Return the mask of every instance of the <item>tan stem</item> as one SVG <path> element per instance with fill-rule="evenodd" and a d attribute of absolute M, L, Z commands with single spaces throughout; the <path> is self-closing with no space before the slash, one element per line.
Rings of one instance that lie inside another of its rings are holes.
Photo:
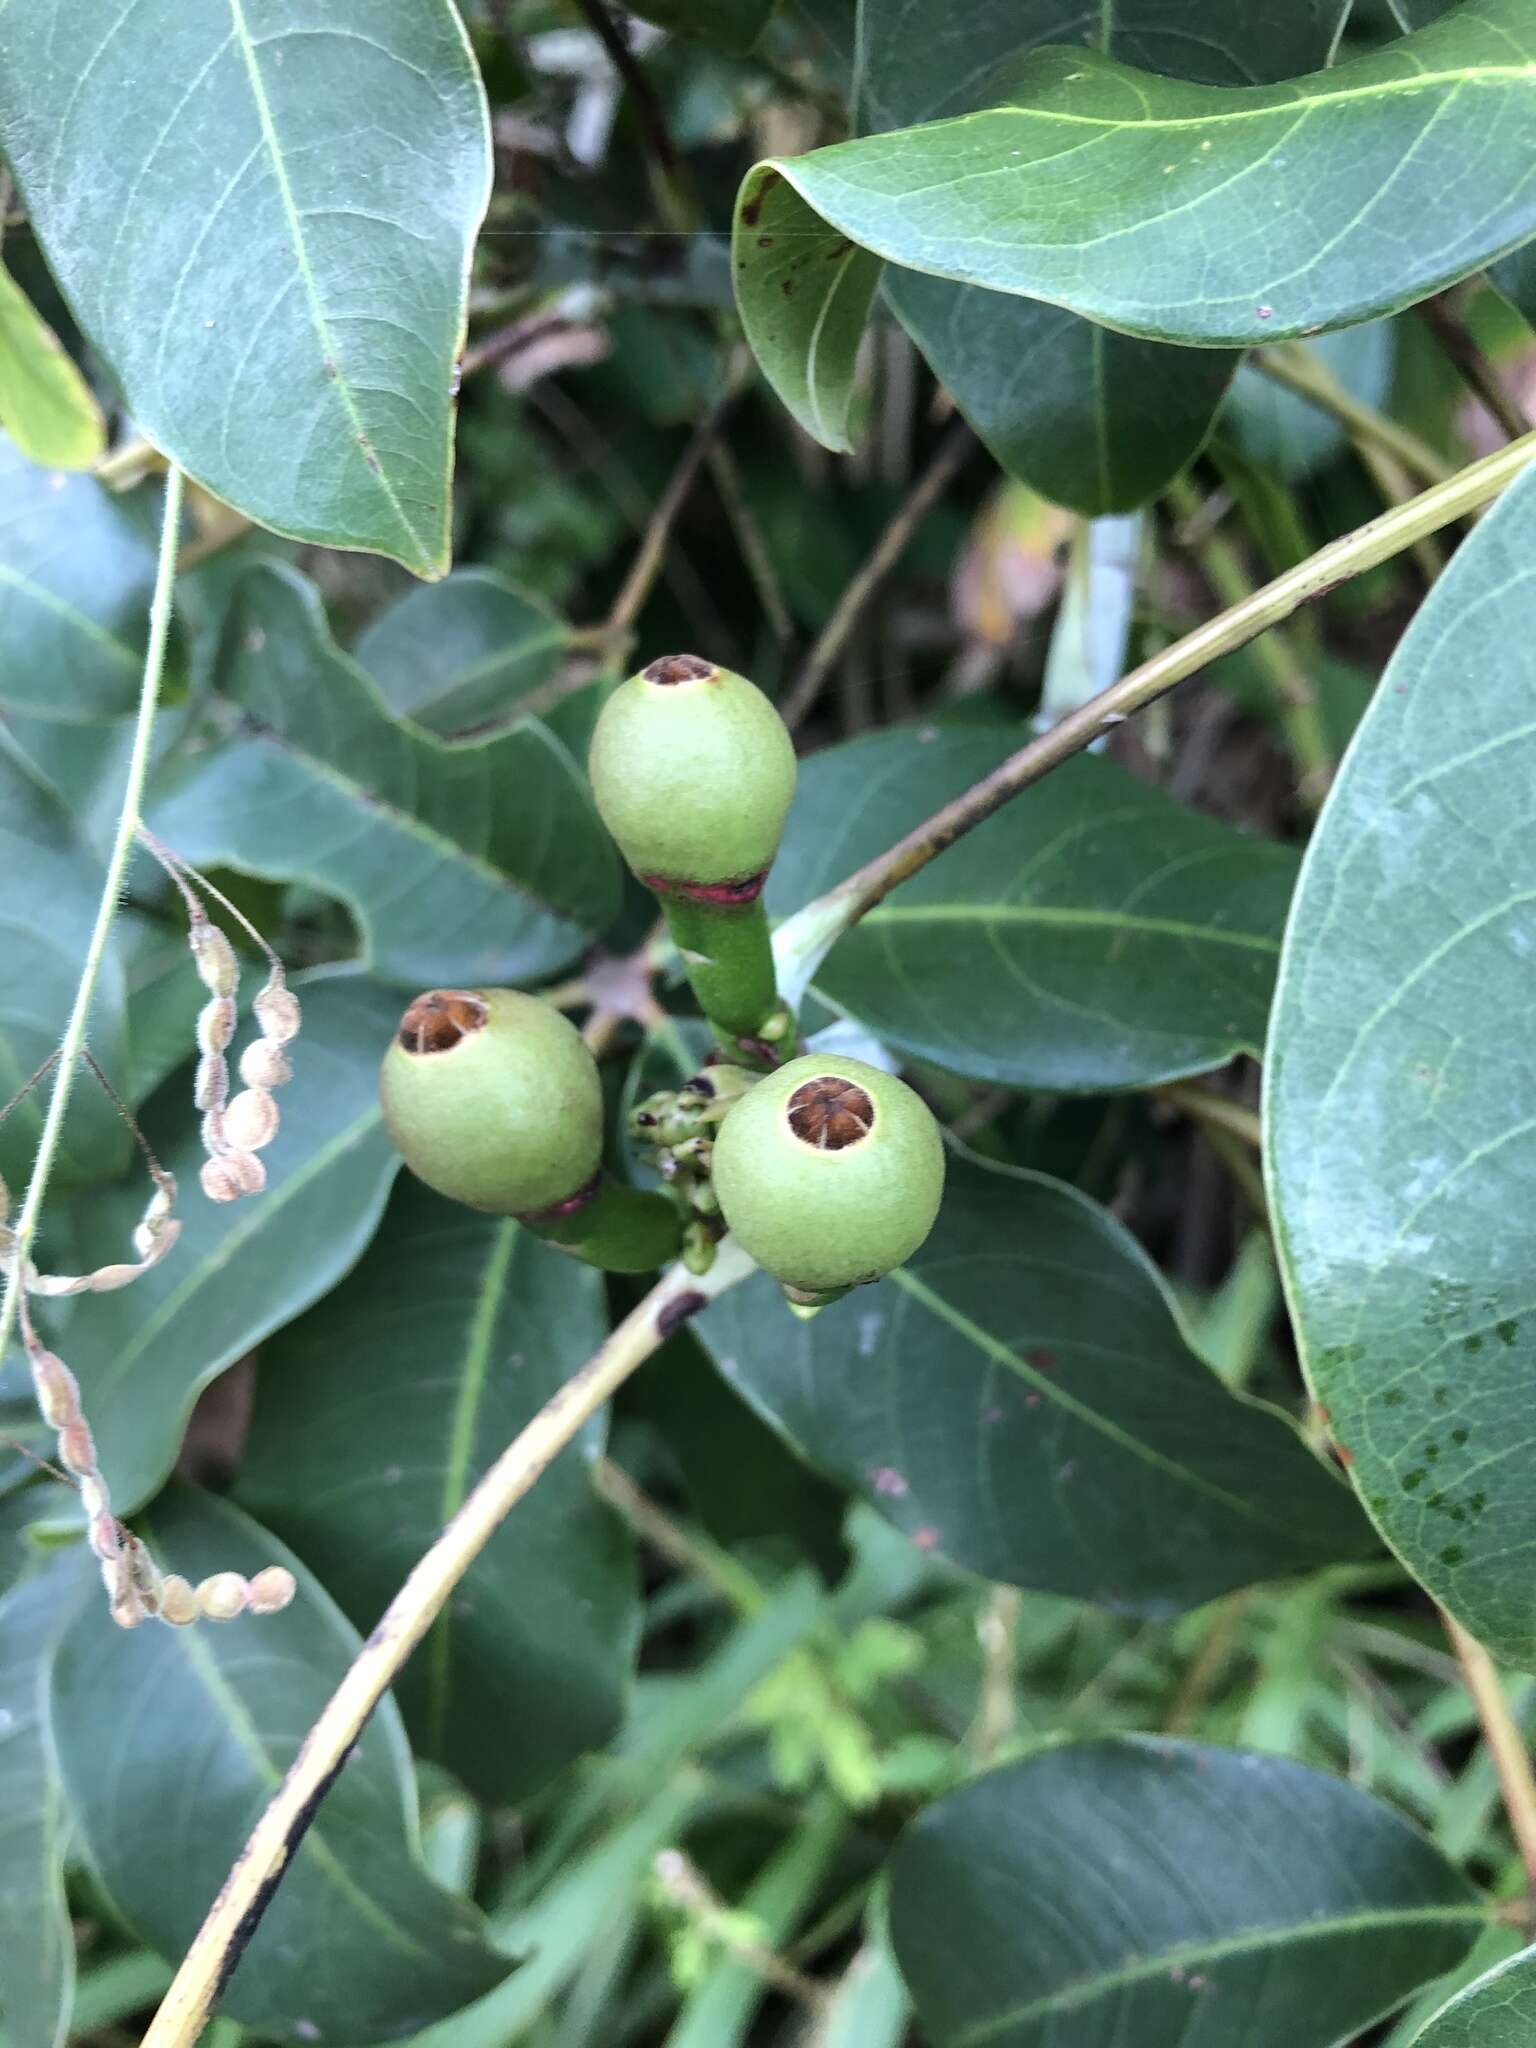
<path fill-rule="evenodd" d="M 1282 344 L 1255 352 L 1250 360 L 1262 373 L 1337 419 L 1351 438 L 1373 443 L 1402 463 L 1416 477 L 1427 484 L 1443 483 L 1453 478 L 1453 466 L 1416 435 L 1346 391 L 1317 356 L 1301 344 Z"/>
<path fill-rule="evenodd" d="M 188 2048 L 204 2030 L 221 1980 L 253 1932 L 316 1809 L 352 1750 L 375 1706 L 514 1504 L 528 1492 L 557 1454 L 679 1324 L 753 1270 L 745 1256 L 727 1239 L 709 1273 L 701 1277 L 675 1266 L 655 1286 L 583 1367 L 557 1391 L 500 1456 L 411 1572 L 316 1721 L 228 1876 L 142 2041 L 141 2048 Z"/>
<path fill-rule="evenodd" d="M 1473 1702 L 1496 1773 L 1506 1814 L 1526 1873 L 1528 1890 L 1536 1895 L 1536 1775 L 1525 1736 L 1514 1719 L 1497 1669 L 1488 1651 L 1449 1614 L 1442 1609 L 1442 1621 L 1460 1665 L 1467 1690 Z"/>
<path fill-rule="evenodd" d="M 847 879 L 797 913 L 775 935 L 782 987 L 804 981 L 836 939 L 901 883 L 1047 773 L 1190 676 L 1347 580 L 1410 548 L 1416 540 L 1459 519 L 1498 496 L 1536 457 L 1536 433 L 1531 433 L 1341 537 L 1159 653 L 1067 715 Z"/>

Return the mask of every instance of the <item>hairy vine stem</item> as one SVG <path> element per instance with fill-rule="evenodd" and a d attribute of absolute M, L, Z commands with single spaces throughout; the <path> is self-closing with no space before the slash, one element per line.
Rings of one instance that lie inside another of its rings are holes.
<path fill-rule="evenodd" d="M 90 1012 L 135 841 L 149 762 L 171 616 L 182 498 L 182 473 L 173 465 L 167 467 L 161 536 L 135 727 L 119 815 L 94 923 L 72 1008 L 61 1040 L 54 1080 L 31 1175 L 14 1233 L 14 1257 L 0 1309 L 0 1361 L 4 1357 L 15 1330 L 27 1260 L 38 1227 L 88 1029 Z"/>
<path fill-rule="evenodd" d="M 1343 582 L 1391 558 L 1500 495 L 1536 457 L 1536 432 L 1532 432 L 1353 530 L 1192 631 L 1074 710 L 850 876 L 780 925 L 774 940 L 780 992 L 795 1009 L 820 962 L 838 938 L 905 880 L 1043 776 L 1219 657 L 1238 648 Z"/>
<path fill-rule="evenodd" d="M 727 1238 L 708 1274 L 698 1277 L 679 1265 L 671 1268 L 580 1370 L 564 1383 L 493 1464 L 430 1548 L 419 1559 L 313 1726 L 219 1893 L 142 2041 L 141 2048 L 189 2048 L 203 2030 L 215 1999 L 241 1955 L 317 1809 L 345 1762 L 376 1705 L 506 1515 L 586 1422 L 680 1325 L 755 1269 L 743 1253 Z"/>

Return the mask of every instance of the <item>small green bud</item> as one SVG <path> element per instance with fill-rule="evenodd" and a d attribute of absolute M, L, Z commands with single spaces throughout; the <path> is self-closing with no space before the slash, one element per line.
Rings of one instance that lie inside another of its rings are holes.
<path fill-rule="evenodd" d="M 713 1154 L 713 1182 L 727 1224 L 749 1255 L 809 1306 L 839 1290 L 879 1277 L 902 1264 L 925 1241 L 937 1214 L 944 1182 L 944 1152 L 936 1122 L 922 1100 L 897 1077 L 850 1058 L 814 1054 L 798 1058 L 760 1081 L 734 1105 L 720 1127 Z"/>
<path fill-rule="evenodd" d="M 758 884 L 775 857 L 795 783 L 795 755 L 788 731 L 771 701 L 747 679 L 694 655 L 678 655 L 657 660 L 618 687 L 602 710 L 592 740 L 588 767 L 597 808 L 630 868 L 652 888 L 724 890 Z"/>
<path fill-rule="evenodd" d="M 596 1064 L 580 1033 L 561 1013 L 536 996 L 508 990 L 435 990 L 412 1002 L 382 1064 L 381 1095 L 386 1124 L 399 1151 L 417 1176 L 442 1194 L 484 1212 L 503 1215 L 540 1211 L 565 1203 L 597 1175 L 602 1143 L 602 1093 Z"/>

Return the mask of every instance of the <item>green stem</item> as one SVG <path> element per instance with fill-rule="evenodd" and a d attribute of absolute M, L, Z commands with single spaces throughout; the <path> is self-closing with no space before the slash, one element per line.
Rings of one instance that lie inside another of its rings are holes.
<path fill-rule="evenodd" d="M 1269 687 L 1276 716 L 1301 778 L 1299 793 L 1310 809 L 1316 810 L 1326 793 L 1335 766 L 1312 684 L 1290 645 L 1276 632 L 1261 635 L 1253 644 L 1253 655 Z M 1187 544 L 1221 604 L 1229 609 L 1253 594 L 1254 587 L 1237 549 L 1220 533 L 1213 530 Z M 1167 500 L 1181 526 L 1188 528 L 1201 512 L 1200 494 L 1185 477 L 1170 486 Z"/>
<path fill-rule="evenodd" d="M 770 931 L 761 896 L 744 903 L 720 903 L 680 893 L 660 897 L 671 937 L 678 948 L 690 982 L 708 1021 L 730 1041 L 756 1035 L 778 1006 Z"/>
<path fill-rule="evenodd" d="M 574 1209 L 566 1206 L 525 1215 L 519 1219 L 533 1234 L 587 1262 L 612 1272 L 639 1273 L 655 1271 L 678 1256 L 682 1240 L 682 1220 L 677 1206 L 663 1195 L 644 1192 L 617 1182 L 603 1172 L 593 1194 Z"/>
<path fill-rule="evenodd" d="M 1454 480 L 1453 466 L 1416 435 L 1348 392 L 1314 354 L 1301 344 L 1279 344 L 1254 352 L 1250 360 L 1262 373 L 1336 419 L 1353 440 L 1377 446 L 1403 464 L 1413 476 L 1432 486 Z"/>
<path fill-rule="evenodd" d="M 1243 646 L 1314 598 L 1412 547 L 1415 542 L 1480 508 L 1505 490 L 1536 457 L 1535 431 L 1338 539 L 1160 652 L 1003 761 L 999 767 L 908 833 L 904 838 L 780 926 L 773 940 L 781 993 L 796 1008 L 816 968 L 839 937 L 902 882 L 1044 775 L 1217 658 Z"/>
<path fill-rule="evenodd" d="M 34 1239 L 58 1151 L 79 1060 L 87 1039 L 89 1015 L 132 854 L 147 774 L 171 615 L 182 491 L 181 471 L 168 466 L 157 572 L 150 610 L 150 623 L 133 739 L 119 815 L 93 927 L 70 1015 L 60 1042 L 60 1057 L 31 1175 L 15 1231 L 14 1256 L 0 1313 L 0 1361 L 4 1358 L 15 1327 L 22 1273 Z"/>

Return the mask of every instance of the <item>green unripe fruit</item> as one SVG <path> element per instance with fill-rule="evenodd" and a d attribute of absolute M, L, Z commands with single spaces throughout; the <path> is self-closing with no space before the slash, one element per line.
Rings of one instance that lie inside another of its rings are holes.
<path fill-rule="evenodd" d="M 601 1157 L 603 1108 L 598 1068 L 580 1033 L 561 1013 L 536 996 L 508 990 L 435 990 L 411 1003 L 382 1066 L 381 1095 L 385 1122 L 400 1153 L 416 1175 L 441 1194 L 484 1212 L 508 1216 L 540 1211 L 568 1201 L 597 1174 Z"/>
<path fill-rule="evenodd" d="M 758 1083 L 729 1110 L 715 1142 L 712 1176 L 725 1221 L 749 1256 L 793 1292 L 810 1300 L 876 1278 L 903 1264 L 925 1241 L 938 1212 L 944 1181 L 944 1152 L 937 1124 L 921 1098 L 896 1077 L 854 1059 L 814 1054 L 796 1059 Z"/>
<path fill-rule="evenodd" d="M 588 767 L 597 808 L 630 868 L 651 887 L 721 888 L 759 880 L 776 854 L 795 784 L 796 762 L 789 733 L 773 704 L 748 679 L 691 654 L 660 658 L 619 686 L 601 711 L 592 741 Z"/>

